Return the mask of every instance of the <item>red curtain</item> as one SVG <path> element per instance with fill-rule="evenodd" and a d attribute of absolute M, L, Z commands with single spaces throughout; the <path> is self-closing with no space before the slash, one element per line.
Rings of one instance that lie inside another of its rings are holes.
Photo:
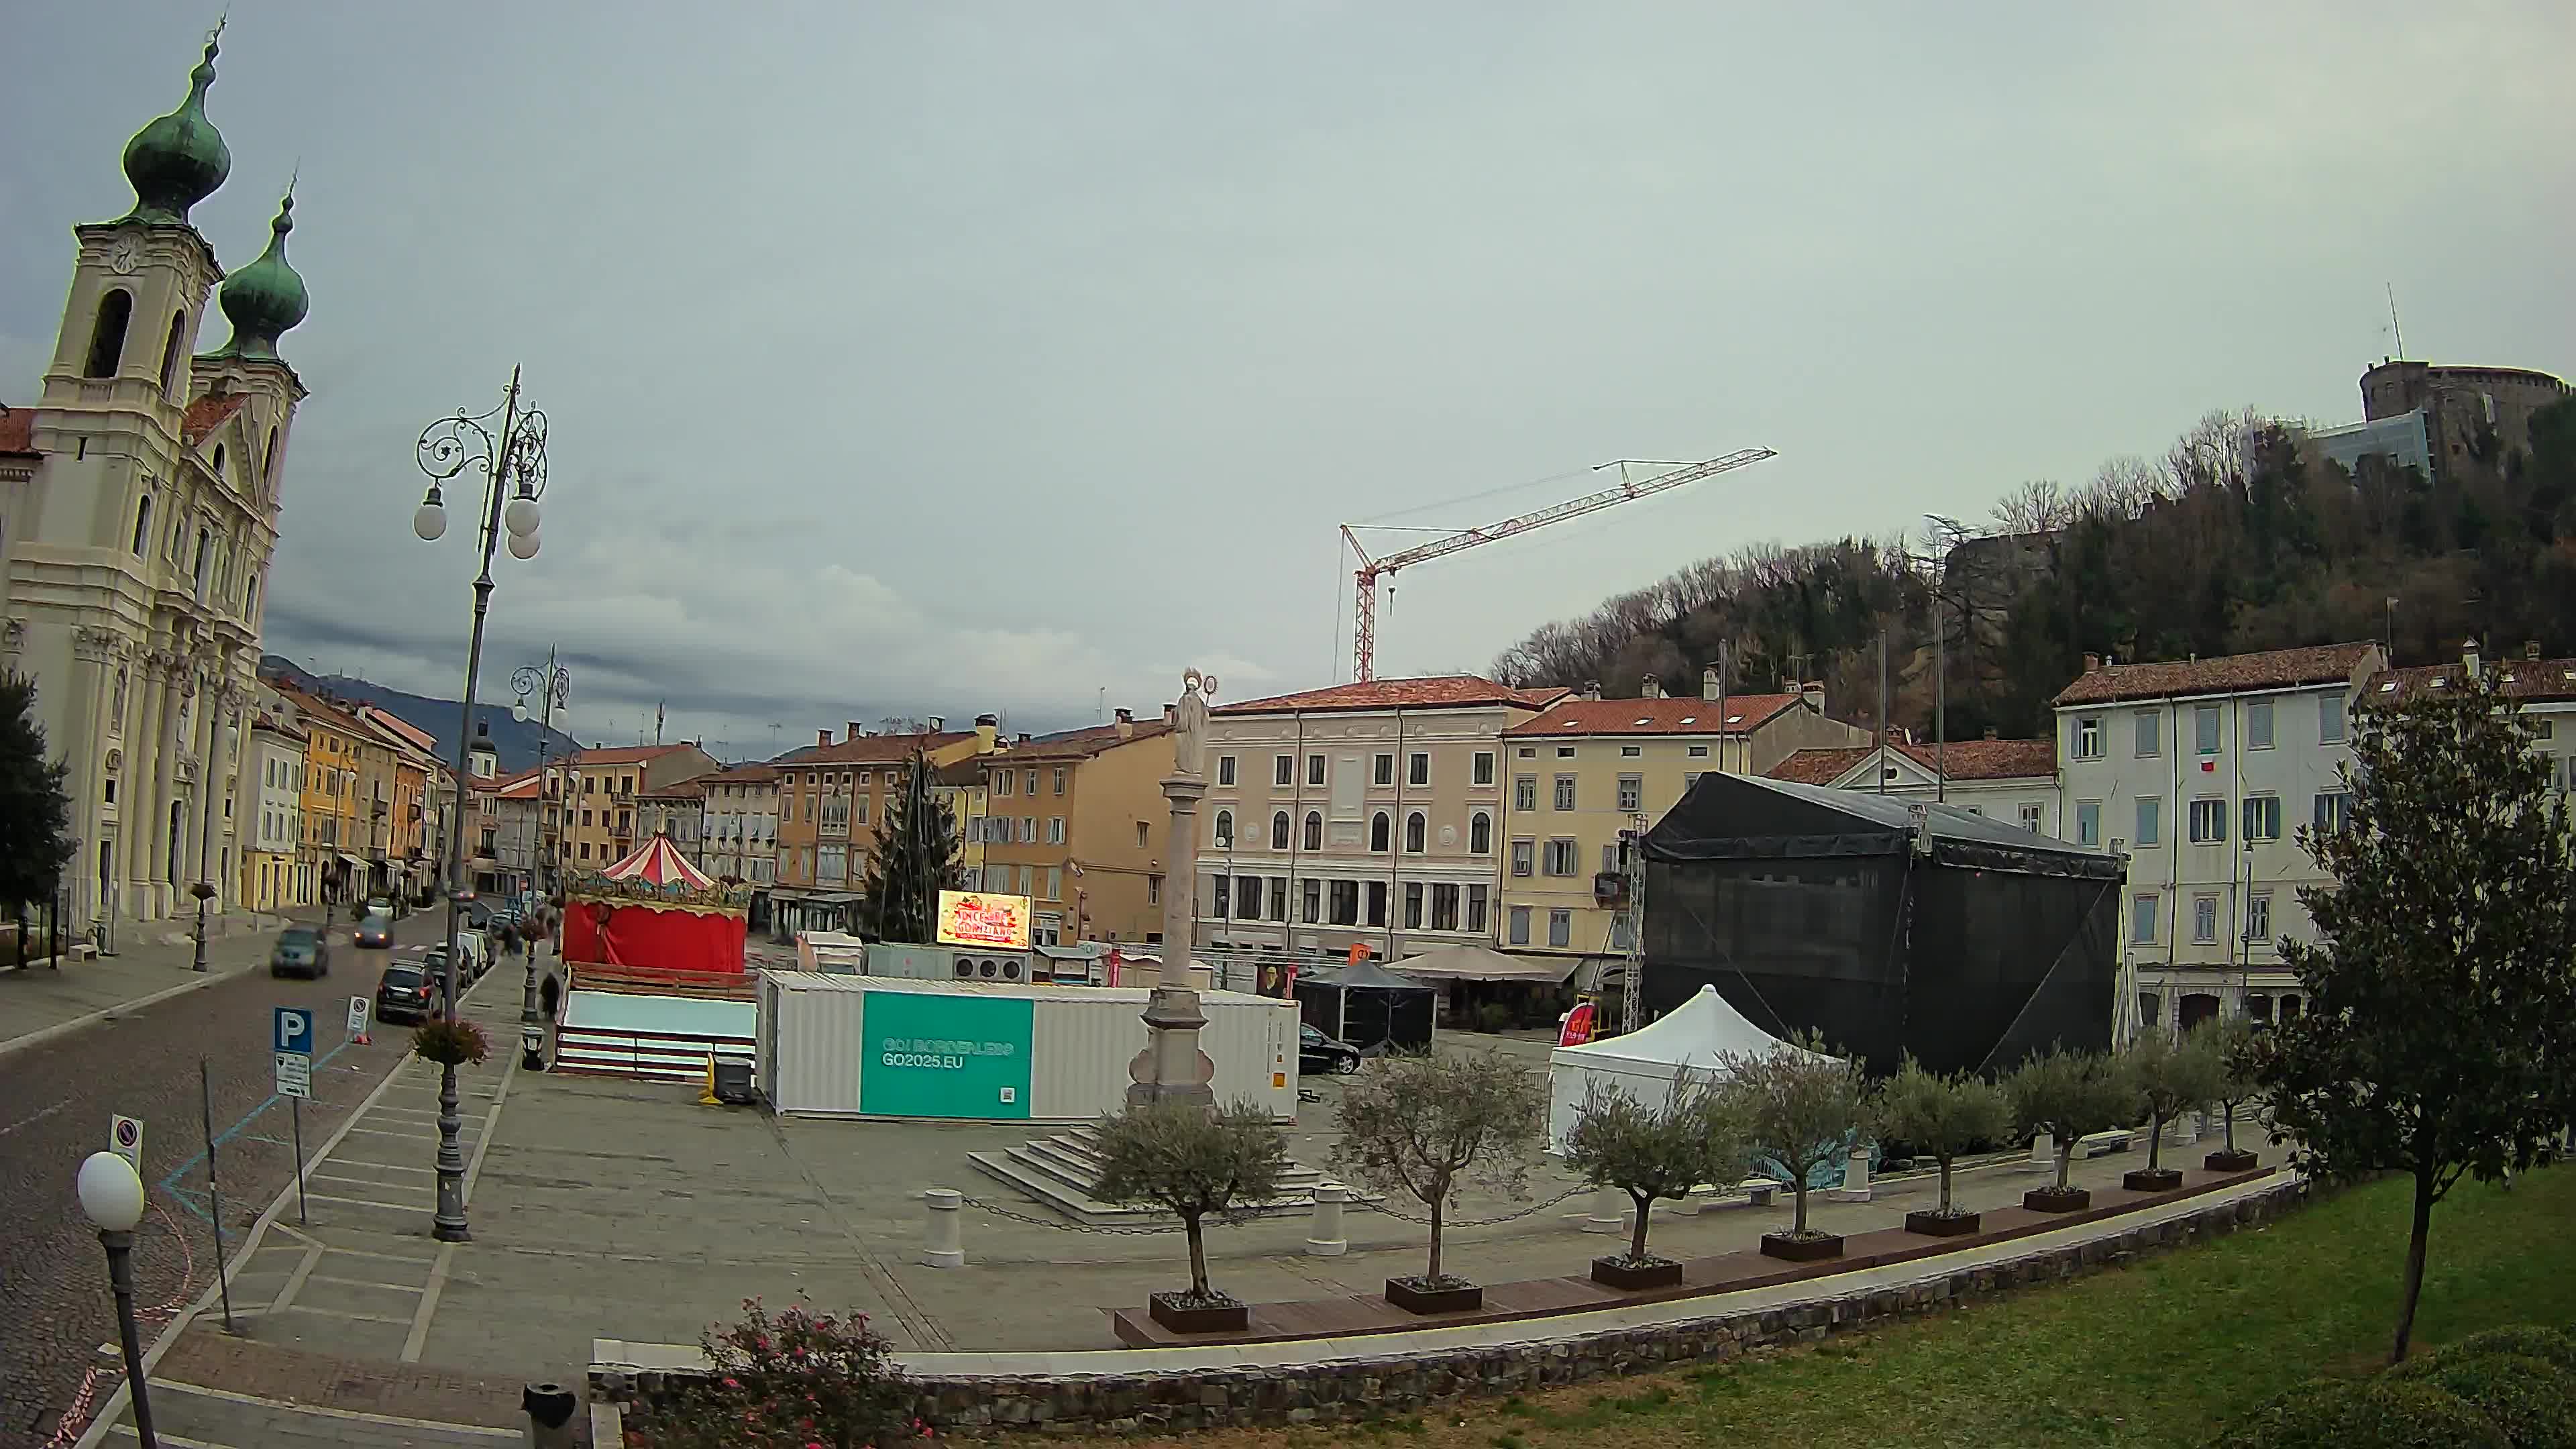
<path fill-rule="evenodd" d="M 745 918 L 736 915 L 658 909 L 575 900 L 564 913 L 563 959 L 576 964 L 588 962 L 631 968 L 738 974 L 744 971 Z"/>

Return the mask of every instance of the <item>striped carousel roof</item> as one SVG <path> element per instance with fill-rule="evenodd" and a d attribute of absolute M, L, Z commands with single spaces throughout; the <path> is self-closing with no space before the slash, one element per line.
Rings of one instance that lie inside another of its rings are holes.
<path fill-rule="evenodd" d="M 610 880 L 639 882 L 660 889 L 680 887 L 694 892 L 714 889 L 715 880 L 690 863 L 665 835 L 657 833 L 624 858 L 602 869 L 600 875 Z"/>

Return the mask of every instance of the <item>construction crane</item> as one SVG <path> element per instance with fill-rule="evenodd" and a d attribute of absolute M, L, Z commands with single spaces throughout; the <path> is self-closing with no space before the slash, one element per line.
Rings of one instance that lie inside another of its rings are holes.
<path fill-rule="evenodd" d="M 1363 682 L 1372 679 L 1378 580 L 1402 568 L 1521 534 L 1540 527 L 1669 490 L 1776 456 L 1771 448 L 1751 448 L 1701 462 L 1679 466 L 1637 482 L 1626 479 L 1624 471 L 1639 460 L 1614 460 L 1592 470 L 1623 469 L 1619 485 L 1490 525 L 1458 532 L 1379 559 L 1370 559 L 1352 525 L 1341 525 L 1341 532 L 1361 564 L 1356 571 L 1355 678 Z"/>

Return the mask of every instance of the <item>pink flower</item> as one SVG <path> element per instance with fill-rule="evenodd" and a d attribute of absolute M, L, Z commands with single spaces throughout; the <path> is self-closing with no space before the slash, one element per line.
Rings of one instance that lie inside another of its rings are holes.
<path fill-rule="evenodd" d="M 738 1378 L 729 1376 L 722 1379 L 723 1386 L 729 1389 L 740 1389 L 742 1386 Z"/>

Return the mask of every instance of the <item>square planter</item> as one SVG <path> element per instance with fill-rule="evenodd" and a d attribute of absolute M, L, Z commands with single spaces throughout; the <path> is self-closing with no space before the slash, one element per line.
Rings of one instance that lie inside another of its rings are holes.
<path fill-rule="evenodd" d="M 2124 1189 L 2135 1192 L 2158 1193 L 2171 1191 L 2182 1186 L 2183 1174 L 2179 1168 L 2159 1167 L 2152 1169 L 2131 1170 L 2123 1175 L 2122 1184 Z"/>
<path fill-rule="evenodd" d="M 2259 1159 L 2254 1152 L 2239 1149 L 2234 1151 L 2222 1150 L 2210 1153 L 2204 1159 L 2204 1169 L 2215 1172 L 2235 1172 L 2250 1171 L 2259 1165 Z"/>
<path fill-rule="evenodd" d="M 2062 1189 L 2049 1187 L 2030 1190 L 2024 1194 L 2023 1205 L 2026 1210 L 2047 1213 L 2065 1213 L 2086 1210 L 2090 1205 L 2090 1194 L 2088 1190 L 2073 1187 Z"/>
<path fill-rule="evenodd" d="M 1419 1278 L 1389 1278 L 1384 1285 L 1384 1296 L 1390 1304 L 1416 1314 L 1436 1314 L 1474 1311 L 1482 1307 L 1482 1288 L 1457 1278 L 1447 1278 L 1435 1283 L 1427 1283 Z"/>
<path fill-rule="evenodd" d="M 1799 1237 L 1784 1233 L 1765 1233 L 1760 1240 L 1760 1252 L 1764 1255 L 1791 1262 L 1810 1262 L 1828 1260 L 1843 1255 L 1844 1239 L 1838 1235 L 1827 1234 Z"/>
<path fill-rule="evenodd" d="M 1640 1291 L 1681 1285 L 1683 1278 L 1682 1263 L 1653 1257 L 1641 1262 L 1635 1262 L 1620 1256 L 1595 1257 L 1591 1263 L 1591 1279 L 1598 1283 L 1625 1291 Z"/>
<path fill-rule="evenodd" d="M 1149 1296 L 1149 1314 L 1155 1322 L 1176 1333 L 1242 1332 L 1248 1330 L 1248 1304 L 1218 1294 L 1221 1301 L 1211 1301 L 1183 1293 L 1158 1292 Z"/>
<path fill-rule="evenodd" d="M 1975 1234 L 1979 1229 L 1981 1214 L 1972 1212 L 1945 1215 L 1934 1211 L 1911 1211 L 1905 1217 L 1905 1231 L 1922 1235 L 1947 1237 Z"/>

